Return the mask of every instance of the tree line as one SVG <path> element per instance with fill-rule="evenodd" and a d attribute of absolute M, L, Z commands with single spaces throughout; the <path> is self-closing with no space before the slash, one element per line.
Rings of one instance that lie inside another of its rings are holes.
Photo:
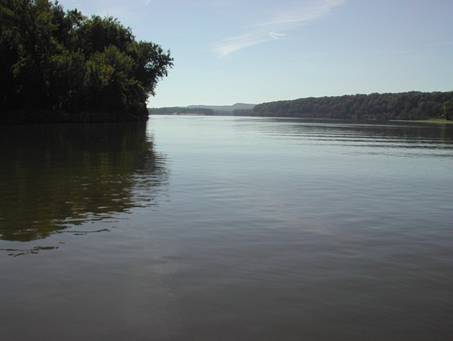
<path fill-rule="evenodd" d="M 303 98 L 294 100 L 271 102 L 257 105 L 250 114 L 262 116 L 277 116 L 331 119 L 366 120 L 377 120 L 381 121 L 390 120 L 422 120 L 436 118 L 453 119 L 453 92 L 406 92 L 404 93 L 393 93 L 362 95 L 350 95 L 333 97 Z"/>
<path fill-rule="evenodd" d="M 160 108 L 149 108 L 150 114 L 159 115 L 215 115 L 216 113 L 213 109 L 205 108 L 201 108 L 181 107 L 164 107 Z"/>
<path fill-rule="evenodd" d="M 1 109 L 0 120 L 26 121 L 46 119 L 46 114 L 53 119 L 78 120 L 83 112 L 89 118 L 100 117 L 104 120 L 121 120 L 143 118 L 147 117 L 146 102 L 149 95 L 153 95 L 158 81 L 167 75 L 169 69 L 174 63 L 169 51 L 165 51 L 155 43 L 136 40 L 130 28 L 125 27 L 116 19 L 110 17 L 86 16 L 76 9 L 65 11 L 59 3 L 46 0 L 0 0 L 0 103 Z"/>

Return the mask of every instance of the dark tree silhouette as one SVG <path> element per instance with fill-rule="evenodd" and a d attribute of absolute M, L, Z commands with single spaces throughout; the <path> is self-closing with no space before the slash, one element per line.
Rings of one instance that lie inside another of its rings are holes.
<path fill-rule="evenodd" d="M 120 120 L 141 119 L 147 117 L 146 102 L 149 95 L 154 95 L 155 86 L 173 64 L 169 51 L 165 52 L 159 45 L 150 42 L 136 41 L 130 29 L 123 26 L 115 18 L 103 18 L 98 16 L 86 17 L 77 10 L 66 11 L 56 2 L 45 0 L 0 0 L 0 104 L 5 115 L 0 115 L 1 121 L 80 120 Z"/>

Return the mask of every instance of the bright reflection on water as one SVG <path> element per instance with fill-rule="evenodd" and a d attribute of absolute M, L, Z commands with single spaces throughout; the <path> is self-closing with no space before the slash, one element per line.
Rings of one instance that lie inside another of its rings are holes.
<path fill-rule="evenodd" d="M 452 340 L 453 334 L 453 129 L 449 127 L 416 125 L 363 125 L 303 122 L 291 119 L 156 116 L 147 125 L 125 125 L 0 127 L 2 166 L 0 170 L 0 298 L 0 340 L 207 340 Z"/>

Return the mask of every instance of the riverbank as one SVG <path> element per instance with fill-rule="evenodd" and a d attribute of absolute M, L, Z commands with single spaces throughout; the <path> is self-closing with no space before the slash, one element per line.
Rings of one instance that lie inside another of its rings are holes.
<path fill-rule="evenodd" d="M 418 120 L 392 120 L 389 122 L 394 122 L 413 123 L 431 124 L 440 125 L 453 125 L 453 121 L 451 120 L 436 118 L 432 118 L 434 119 Z"/>

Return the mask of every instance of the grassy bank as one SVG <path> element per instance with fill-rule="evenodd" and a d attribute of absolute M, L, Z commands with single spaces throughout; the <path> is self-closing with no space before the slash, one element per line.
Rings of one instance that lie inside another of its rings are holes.
<path fill-rule="evenodd" d="M 420 120 L 393 120 L 390 122 L 399 122 L 418 123 L 428 124 L 445 125 L 453 125 L 453 120 L 449 120 L 438 118 L 432 118 L 434 119 Z"/>

